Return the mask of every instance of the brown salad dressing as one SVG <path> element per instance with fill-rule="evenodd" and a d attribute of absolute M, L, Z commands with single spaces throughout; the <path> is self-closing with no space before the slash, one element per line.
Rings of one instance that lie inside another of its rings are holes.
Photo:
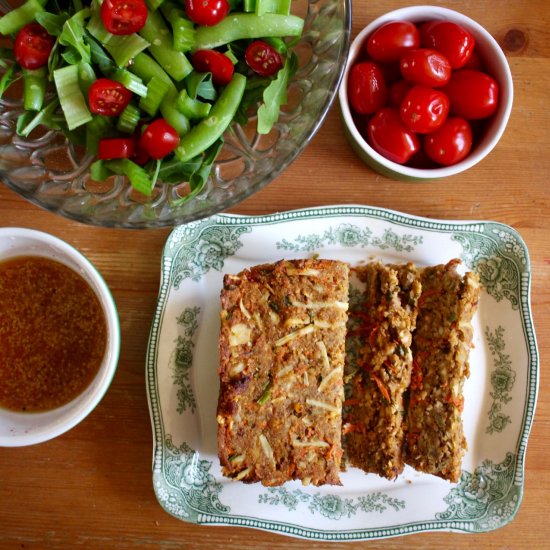
<path fill-rule="evenodd" d="M 19 256 L 0 262 L 0 407 L 16 411 L 38 412 L 50 410 L 64 405 L 82 393 L 92 381 L 100 366 L 106 349 L 107 329 L 105 315 L 98 298 L 88 283 L 72 269 L 59 262 L 47 258 L 35 256 Z"/>

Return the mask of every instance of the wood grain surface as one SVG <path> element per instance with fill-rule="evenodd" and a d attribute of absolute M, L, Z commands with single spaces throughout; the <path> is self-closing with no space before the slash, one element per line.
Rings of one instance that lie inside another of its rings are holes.
<path fill-rule="evenodd" d="M 89 257 L 105 278 L 114 295 L 121 319 L 122 347 L 118 369 L 110 390 L 92 414 L 74 429 L 52 441 L 28 448 L 0 448 L 0 548 L 30 549 L 71 548 L 194 548 L 215 549 L 359 548 L 537 548 L 550 547 L 550 522 L 547 518 L 550 495 L 550 375 L 547 370 L 550 357 L 550 119 L 550 5 L 548 0 L 458 0 L 432 3 L 450 7 L 470 16 L 486 27 L 501 44 L 509 60 L 515 84 L 515 101 L 508 127 L 498 147 L 484 160 L 465 174 L 429 184 L 397 183 L 374 173 L 355 156 L 345 139 L 336 102 L 319 132 L 302 155 L 278 178 L 263 190 L 231 210 L 240 214 L 262 214 L 302 207 L 343 203 L 355 203 L 384 207 L 430 218 L 495 220 L 509 224 L 519 231 L 529 247 L 532 273 L 532 308 L 540 353 L 540 389 L 535 419 L 527 449 L 524 499 L 515 521 L 497 531 L 480 535 L 427 533 L 367 543 L 326 543 L 305 541 L 243 528 L 197 526 L 178 521 L 163 511 L 155 499 L 151 478 L 152 437 L 145 388 L 145 352 L 157 297 L 161 250 L 170 230 L 129 231 L 85 226 L 39 209 L 0 184 L 0 226 L 19 226 L 45 230 L 68 241 Z M 353 0 L 353 37 L 371 20 L 386 11 L 407 5 L 404 1 L 373 2 Z"/>

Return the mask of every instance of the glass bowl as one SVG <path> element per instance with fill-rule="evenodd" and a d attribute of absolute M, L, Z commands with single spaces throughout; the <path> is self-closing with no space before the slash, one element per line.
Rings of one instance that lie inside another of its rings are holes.
<path fill-rule="evenodd" d="M 22 103 L 18 98 L 0 100 L 0 180 L 22 196 L 41 207 L 79 222 L 108 227 L 147 228 L 173 226 L 210 216 L 233 206 L 261 189 L 278 176 L 305 148 L 318 130 L 336 94 L 344 69 L 349 47 L 351 23 L 351 0 L 298 0 L 293 3 L 292 12 L 305 18 L 304 33 L 295 49 L 299 60 L 299 68 L 289 87 L 288 104 L 283 107 L 280 119 L 268 135 L 259 135 L 256 131 L 256 117 L 251 117 L 245 126 L 235 123 L 225 134 L 225 144 L 204 190 L 188 202 L 175 206 L 174 202 L 187 192 L 187 181 L 176 186 L 158 182 L 150 198 L 135 192 L 123 176 L 114 176 L 102 184 L 91 180 L 88 170 L 93 158 L 78 150 L 59 132 L 47 131 L 38 137 L 26 139 L 16 135 L 16 121 L 22 110 Z M 4 13 L 10 9 L 6 0 L 0 0 L 0 11 Z"/>

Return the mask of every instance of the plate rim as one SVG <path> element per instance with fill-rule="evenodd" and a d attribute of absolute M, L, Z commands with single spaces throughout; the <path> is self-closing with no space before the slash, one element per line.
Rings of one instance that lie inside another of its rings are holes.
<path fill-rule="evenodd" d="M 501 222 L 489 220 L 450 220 L 424 217 L 384 208 L 355 204 L 342 204 L 302 208 L 262 215 L 247 215 L 223 213 L 182 226 L 175 227 L 168 236 L 163 248 L 161 260 L 161 277 L 158 297 L 147 348 L 146 371 L 146 389 L 153 434 L 153 484 L 156 497 L 163 509 L 178 519 L 197 524 L 242 526 L 309 540 L 337 541 L 372 540 L 423 532 L 435 531 L 473 533 L 488 532 L 508 524 L 517 515 L 523 496 L 525 472 L 525 457 L 528 440 L 533 423 L 538 395 L 540 369 L 539 354 L 531 307 L 531 275 L 529 251 L 520 233 L 511 226 Z M 521 248 L 525 259 L 519 287 L 519 313 L 527 353 L 526 391 L 523 414 L 514 451 L 513 477 L 509 488 L 518 491 L 513 511 L 499 524 L 485 529 L 476 528 L 471 520 L 426 520 L 403 523 L 386 527 L 373 527 L 357 529 L 316 529 L 282 521 L 276 521 L 239 514 L 223 515 L 194 509 L 188 519 L 166 506 L 159 492 L 163 481 L 162 458 L 166 433 L 161 411 L 159 390 L 156 375 L 158 345 L 171 282 L 172 259 L 183 244 L 175 245 L 173 251 L 168 250 L 179 232 L 203 226 L 262 226 L 323 217 L 362 217 L 373 218 L 401 226 L 439 233 L 447 233 L 468 228 L 472 231 L 479 231 L 488 226 L 493 226 L 512 235 Z"/>

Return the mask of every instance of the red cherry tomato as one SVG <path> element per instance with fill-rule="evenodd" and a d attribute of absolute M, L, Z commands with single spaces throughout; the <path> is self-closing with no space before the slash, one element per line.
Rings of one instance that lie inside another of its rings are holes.
<path fill-rule="evenodd" d="M 135 33 L 142 29 L 146 22 L 148 11 L 144 0 L 104 0 L 101 6 L 100 15 L 106 30 L 111 33 L 117 35 L 127 35 Z"/>
<path fill-rule="evenodd" d="M 223 53 L 212 50 L 199 50 L 192 55 L 191 62 L 196 71 L 203 73 L 211 72 L 214 85 L 222 86 L 228 84 L 232 79 L 234 71 L 234 67 L 230 58 Z"/>
<path fill-rule="evenodd" d="M 402 103 L 400 109 L 400 115 L 403 122 L 408 129 L 414 132 L 423 134 L 431 132 L 440 127 L 445 121 L 449 112 L 449 100 L 443 92 L 431 88 L 420 86 L 415 86 L 410 89 Z"/>
<path fill-rule="evenodd" d="M 420 48 L 406 51 L 402 56 L 400 62 L 400 67 L 403 77 L 414 84 L 428 86 L 436 87 L 445 85 L 451 79 L 451 66 L 448 60 L 440 53 L 431 49 Z"/>
<path fill-rule="evenodd" d="M 163 158 L 173 151 L 178 146 L 180 139 L 175 129 L 165 120 L 161 118 L 157 119 L 147 126 L 140 139 L 139 148 L 147 153 L 154 159 L 159 159 Z"/>
<path fill-rule="evenodd" d="M 377 61 L 384 62 L 397 62 L 403 53 L 409 49 L 418 48 L 420 43 L 419 31 L 413 23 L 405 21 L 392 21 L 382 25 L 371 34 L 367 41 L 367 51 L 371 58 Z"/>
<path fill-rule="evenodd" d="M 472 144 L 472 132 L 470 126 L 466 120 L 456 117 L 449 117 L 441 127 L 427 136 L 424 143 L 424 149 L 427 156 L 438 164 L 447 166 L 455 164 L 463 159 L 469 154 Z"/>
<path fill-rule="evenodd" d="M 102 160 L 129 158 L 133 156 L 135 148 L 135 141 L 131 138 L 107 138 L 103 139 L 100 139 L 98 147 L 98 158 Z"/>
<path fill-rule="evenodd" d="M 132 93 L 121 84 L 115 81 L 105 78 L 100 78 L 92 84 L 88 92 L 89 107 L 92 113 L 108 116 L 119 116 L 131 100 Z"/>
<path fill-rule="evenodd" d="M 453 72 L 450 82 L 441 90 L 448 96 L 451 103 L 451 114 L 470 120 L 482 119 L 491 116 L 496 110 L 498 104 L 499 88 L 497 82 L 491 77 L 483 72 L 467 69 L 464 69 Z"/>
<path fill-rule="evenodd" d="M 210 26 L 217 24 L 229 13 L 230 8 L 227 0 L 185 0 L 185 11 L 190 20 L 199 25 Z"/>
<path fill-rule="evenodd" d="M 467 62 L 471 56 L 475 45 L 475 40 L 473 35 L 463 27 L 451 21 L 437 21 L 427 25 L 423 28 L 421 34 L 423 46 L 434 49 L 442 53 L 449 61 L 453 69 L 457 69 L 463 67 Z"/>
<path fill-rule="evenodd" d="M 479 55 L 475 49 L 474 50 L 470 58 L 462 68 L 482 71 L 484 70 L 483 65 L 483 64 Z"/>
<path fill-rule="evenodd" d="M 370 121 L 368 127 L 368 141 L 375 150 L 386 158 L 396 163 L 403 164 L 408 161 L 413 154 L 420 149 L 420 143 L 416 135 L 405 127 L 401 119 L 399 113 L 396 109 L 389 107 L 383 107 L 377 111 Z"/>
<path fill-rule="evenodd" d="M 25 26 L 17 33 L 13 47 L 15 59 L 20 66 L 26 69 L 32 70 L 37 69 L 46 65 L 51 51 L 55 42 L 55 38 L 47 33 L 46 29 L 37 23 L 32 23 Z"/>
<path fill-rule="evenodd" d="M 245 55 L 246 62 L 251 69 L 258 74 L 265 77 L 275 75 L 283 66 L 283 59 L 280 53 L 271 45 L 261 40 L 255 40 L 246 48 Z"/>
<path fill-rule="evenodd" d="M 394 83 L 389 87 L 388 94 L 388 101 L 390 106 L 400 107 L 406 95 L 413 85 L 407 81 L 402 79 Z"/>
<path fill-rule="evenodd" d="M 350 104 L 354 111 L 360 114 L 369 114 L 373 113 L 385 104 L 387 97 L 387 90 L 384 78 L 381 69 L 376 63 L 369 61 L 364 61 L 353 66 L 349 74 L 348 83 L 348 96 Z"/>

